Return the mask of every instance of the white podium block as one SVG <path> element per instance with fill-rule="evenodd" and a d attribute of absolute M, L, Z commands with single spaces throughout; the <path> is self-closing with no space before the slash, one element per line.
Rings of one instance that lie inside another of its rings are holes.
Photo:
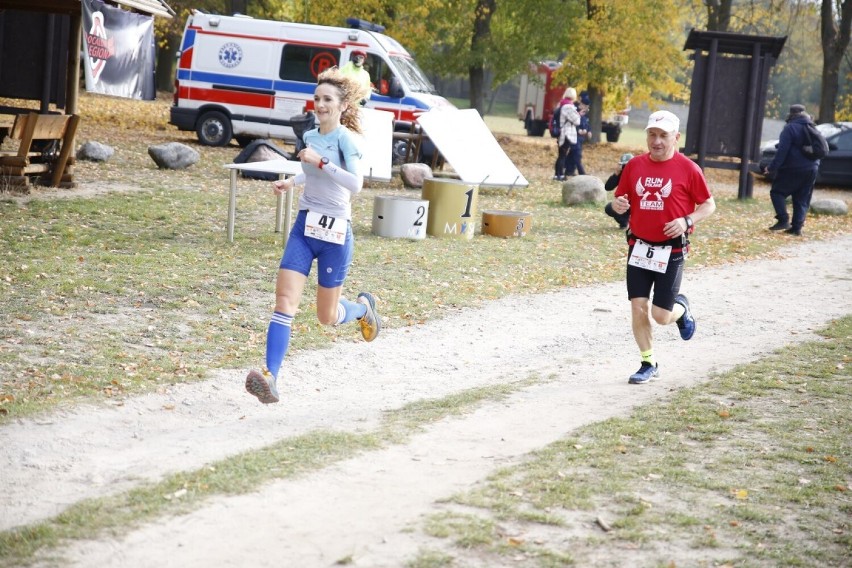
<path fill-rule="evenodd" d="M 429 201 L 410 197 L 390 196 L 375 196 L 374 201 L 374 208 L 372 226 L 372 231 L 376 236 L 395 238 L 406 238 L 419 240 L 425 238 L 428 217 Z"/>

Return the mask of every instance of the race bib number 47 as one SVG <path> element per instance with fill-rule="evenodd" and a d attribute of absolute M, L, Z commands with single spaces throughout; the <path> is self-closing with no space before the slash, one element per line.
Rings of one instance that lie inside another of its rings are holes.
<path fill-rule="evenodd" d="M 308 211 L 305 224 L 305 236 L 337 244 L 344 244 L 347 230 L 347 224 L 346 220 L 339 219 L 316 212 Z"/>
<path fill-rule="evenodd" d="M 627 264 L 637 267 L 662 273 L 666 272 L 669 260 L 672 250 L 672 246 L 654 246 L 637 239 Z"/>

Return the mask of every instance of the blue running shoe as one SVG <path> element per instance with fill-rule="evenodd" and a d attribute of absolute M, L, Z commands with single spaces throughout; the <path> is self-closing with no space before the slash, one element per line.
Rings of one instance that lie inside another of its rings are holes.
<path fill-rule="evenodd" d="M 648 382 L 653 378 L 659 376 L 659 371 L 658 364 L 652 365 L 650 363 L 643 361 L 638 371 L 629 377 L 629 384 L 643 384 Z"/>
<path fill-rule="evenodd" d="M 682 305 L 684 308 L 684 314 L 676 322 L 683 340 L 687 340 L 691 339 L 695 332 L 696 328 L 696 321 L 690 310 L 688 299 L 683 294 L 678 294 L 675 298 L 675 302 Z"/>
<path fill-rule="evenodd" d="M 366 306 L 366 313 L 358 320 L 359 322 L 363 338 L 368 342 L 374 341 L 381 329 L 381 320 L 376 311 L 374 296 L 367 292 L 360 292 L 356 300 Z"/>
<path fill-rule="evenodd" d="M 264 404 L 276 403 L 279 402 L 279 396 L 276 384 L 276 379 L 267 369 L 262 372 L 252 370 L 247 374 L 245 385 L 247 392 L 257 397 L 260 402 Z"/>

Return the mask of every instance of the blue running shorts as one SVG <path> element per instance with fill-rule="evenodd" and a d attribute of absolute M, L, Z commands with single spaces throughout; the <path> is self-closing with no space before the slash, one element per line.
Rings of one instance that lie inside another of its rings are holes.
<path fill-rule="evenodd" d="M 335 288 L 343 285 L 354 255 L 354 238 L 351 228 L 351 223 L 347 221 L 347 231 L 344 244 L 335 244 L 304 235 L 307 210 L 301 210 L 298 214 L 289 235 L 288 242 L 280 263 L 280 268 L 292 270 L 308 276 L 314 259 L 317 259 L 319 285 L 325 288 Z"/>

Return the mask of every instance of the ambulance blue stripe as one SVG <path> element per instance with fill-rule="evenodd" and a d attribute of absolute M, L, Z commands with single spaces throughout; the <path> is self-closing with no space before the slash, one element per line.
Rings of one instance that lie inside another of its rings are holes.
<path fill-rule="evenodd" d="M 189 48 L 193 46 L 195 41 L 196 31 L 191 29 L 187 29 L 185 34 L 183 43 L 181 47 L 181 51 L 185 51 Z"/>
<path fill-rule="evenodd" d="M 268 79 L 264 79 L 217 73 L 201 72 L 197 71 L 181 70 L 178 75 L 179 79 L 203 82 L 212 84 L 255 89 L 261 89 L 270 90 L 272 87 L 272 82 Z"/>
<path fill-rule="evenodd" d="M 316 87 L 316 83 L 308 83 L 293 81 L 284 81 L 278 80 L 274 82 L 274 87 L 276 91 L 294 92 L 306 94 L 312 97 Z"/>

